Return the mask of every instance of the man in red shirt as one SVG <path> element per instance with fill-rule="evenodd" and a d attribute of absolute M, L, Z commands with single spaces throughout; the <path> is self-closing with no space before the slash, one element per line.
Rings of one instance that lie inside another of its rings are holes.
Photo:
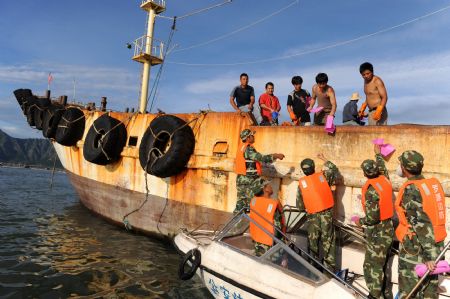
<path fill-rule="evenodd" d="M 259 97 L 259 104 L 261 109 L 261 113 L 262 119 L 261 125 L 278 125 L 278 118 L 279 112 L 281 108 L 278 98 L 274 94 L 274 85 L 272 82 L 268 82 L 265 86 L 266 92 Z"/>

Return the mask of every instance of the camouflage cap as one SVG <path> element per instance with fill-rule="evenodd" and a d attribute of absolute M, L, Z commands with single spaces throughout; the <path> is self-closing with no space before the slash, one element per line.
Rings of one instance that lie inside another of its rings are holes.
<path fill-rule="evenodd" d="M 408 171 L 416 172 L 420 172 L 422 170 L 423 166 L 424 159 L 422 155 L 418 152 L 414 150 L 407 150 L 402 153 L 398 158 L 402 166 Z"/>
<path fill-rule="evenodd" d="M 254 182 L 252 190 L 254 194 L 257 194 L 263 191 L 264 187 L 269 184 L 270 184 L 270 181 L 260 177 Z"/>
<path fill-rule="evenodd" d="M 254 135 L 257 132 L 253 131 L 249 130 L 251 129 L 243 129 L 245 130 L 241 131 L 240 136 L 241 140 L 244 141 L 250 136 Z"/>
<path fill-rule="evenodd" d="M 315 164 L 313 160 L 308 158 L 307 158 L 303 160 L 302 160 L 300 164 L 301 167 L 303 171 L 308 170 L 314 169 L 315 168 Z"/>
<path fill-rule="evenodd" d="M 378 174 L 379 172 L 379 170 L 377 164 L 374 160 L 368 159 L 367 159 L 362 162 L 361 167 L 363 171 L 366 176 L 373 176 Z"/>

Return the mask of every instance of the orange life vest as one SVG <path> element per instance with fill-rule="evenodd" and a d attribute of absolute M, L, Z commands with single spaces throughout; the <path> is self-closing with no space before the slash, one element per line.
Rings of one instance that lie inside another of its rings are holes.
<path fill-rule="evenodd" d="M 278 199 L 274 199 L 263 197 L 254 197 L 250 203 L 250 211 L 249 216 L 257 223 L 266 230 L 273 235 L 275 234 L 274 223 L 274 215 L 277 210 L 281 213 L 282 217 L 282 231 L 285 232 L 284 216 L 283 215 L 281 204 Z M 253 240 L 260 243 L 270 246 L 274 245 L 272 237 L 265 232 L 254 223 L 251 220 L 250 225 L 250 234 Z"/>
<path fill-rule="evenodd" d="M 379 202 L 380 216 L 380 221 L 385 220 L 393 217 L 394 209 L 392 198 L 393 191 L 392 186 L 390 182 L 384 175 L 380 175 L 378 178 L 368 179 L 362 189 L 362 201 L 361 199 L 363 210 L 366 211 L 365 198 L 366 193 L 369 186 L 371 186 L 375 189 L 378 194 L 380 198 Z"/>
<path fill-rule="evenodd" d="M 444 240 L 447 234 L 446 233 L 445 225 L 446 221 L 445 206 L 445 194 L 439 181 L 433 177 L 429 179 L 425 179 L 409 181 L 404 184 L 399 191 L 395 205 L 399 220 L 399 224 L 396 230 L 396 236 L 401 243 L 406 235 L 410 237 L 414 234 L 411 230 L 411 225 L 408 223 L 405 210 L 401 207 L 404 191 L 408 185 L 413 184 L 417 187 L 420 192 L 422 199 L 423 209 L 429 218 L 432 224 L 436 243 Z"/>
<path fill-rule="evenodd" d="M 251 145 L 247 143 L 242 144 L 244 145 L 238 147 L 238 149 L 235 160 L 235 172 L 236 174 L 245 175 L 249 174 L 250 175 L 254 174 L 261 175 L 262 173 L 262 167 L 260 161 L 246 160 L 244 156 L 247 147 Z M 249 162 L 254 162 L 256 166 L 256 170 L 252 173 L 247 173 L 247 168 L 246 163 L 248 163 Z"/>
<path fill-rule="evenodd" d="M 299 187 L 302 193 L 303 200 L 305 207 L 306 211 L 310 214 L 314 214 L 325 210 L 330 208 L 334 206 L 334 202 L 333 195 L 331 189 L 322 172 L 318 172 L 308 176 L 302 177 L 299 181 Z"/>

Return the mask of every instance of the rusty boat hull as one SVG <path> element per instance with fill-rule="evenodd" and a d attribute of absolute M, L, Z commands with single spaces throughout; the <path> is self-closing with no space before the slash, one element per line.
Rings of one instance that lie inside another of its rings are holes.
<path fill-rule="evenodd" d="M 113 117 L 126 124 L 128 140 L 117 162 L 104 166 L 91 163 L 83 159 L 83 146 L 86 135 L 93 121 L 106 112 L 84 110 L 86 121 L 84 136 L 75 146 L 68 147 L 53 143 L 57 153 L 84 205 L 93 212 L 109 220 L 123 225 L 124 216 L 134 229 L 147 233 L 174 236 L 180 228 L 195 229 L 218 229 L 230 218 L 236 202 L 236 176 L 234 172 L 235 155 L 240 145 L 239 134 L 242 129 L 249 128 L 256 131 L 256 148 L 263 153 L 284 153 L 286 158 L 271 165 L 264 165 L 263 175 L 271 179 L 275 197 L 279 198 L 283 204 L 295 205 L 297 182 L 301 175 L 299 162 L 306 157 L 314 158 L 318 152 L 322 152 L 339 167 L 342 177 L 335 192 L 335 216 L 341 220 L 347 220 L 354 214 L 362 213 L 359 197 L 365 180 L 360 169 L 361 160 L 373 157 L 372 139 L 381 138 L 395 147 L 397 151 L 386 161 L 396 192 L 405 180 L 395 175 L 398 154 L 407 149 L 416 149 L 425 156 L 424 175 L 437 177 L 443 184 L 447 200 L 450 195 L 450 126 L 401 125 L 377 127 L 338 126 L 334 135 L 327 134 L 322 127 L 300 127 L 286 126 L 270 127 L 252 126 L 253 120 L 249 115 L 236 113 L 203 112 L 196 114 L 175 114 L 190 124 L 195 136 L 195 149 L 185 169 L 177 175 L 165 179 L 146 174 L 139 162 L 139 145 L 145 131 L 156 115 L 108 112 Z M 317 169 L 322 166 L 317 160 Z M 130 146 L 131 138 L 135 141 Z"/>

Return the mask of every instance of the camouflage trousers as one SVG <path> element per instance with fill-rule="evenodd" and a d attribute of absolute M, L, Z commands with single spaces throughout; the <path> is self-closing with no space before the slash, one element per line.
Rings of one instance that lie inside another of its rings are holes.
<path fill-rule="evenodd" d="M 249 207 L 250 201 L 254 196 L 254 191 L 260 189 L 259 183 L 259 179 L 258 181 L 259 176 L 251 176 L 237 175 L 236 182 L 237 195 L 237 199 L 236 206 L 234 212 L 235 213 L 239 212 L 243 207 Z"/>
<path fill-rule="evenodd" d="M 323 250 L 323 255 L 324 265 L 331 270 L 335 271 L 336 261 L 336 253 L 335 234 L 333 222 L 333 208 L 320 212 L 313 214 L 307 214 L 308 249 L 310 253 L 314 258 L 319 259 L 320 248 L 324 249 Z"/>
<path fill-rule="evenodd" d="M 387 266 L 394 233 L 393 224 L 391 219 L 387 219 L 373 226 L 367 227 L 366 232 L 366 237 L 367 241 L 364 264 L 364 277 L 371 296 L 374 298 L 393 298 L 392 291 L 392 287 L 390 283 L 390 275 L 385 274 Z"/>
<path fill-rule="evenodd" d="M 271 248 L 271 246 L 264 244 L 263 244 L 259 242 L 255 242 L 254 250 L 257 257 L 261 256 Z M 276 212 L 274 216 L 274 226 L 276 227 L 280 230 L 282 230 L 282 217 L 280 213 Z M 275 231 L 275 236 L 280 239 L 284 236 L 277 231 Z"/>
<path fill-rule="evenodd" d="M 405 237 L 404 242 L 400 243 L 399 258 L 399 299 L 405 298 L 414 287 L 420 279 L 415 272 L 414 268 L 416 264 L 425 262 L 420 244 L 416 235 L 411 238 Z M 429 275 L 426 279 L 413 298 L 423 298 L 430 299 L 439 297 L 438 290 L 438 275 Z M 442 251 L 443 247 L 443 241 L 436 244 Z"/>

